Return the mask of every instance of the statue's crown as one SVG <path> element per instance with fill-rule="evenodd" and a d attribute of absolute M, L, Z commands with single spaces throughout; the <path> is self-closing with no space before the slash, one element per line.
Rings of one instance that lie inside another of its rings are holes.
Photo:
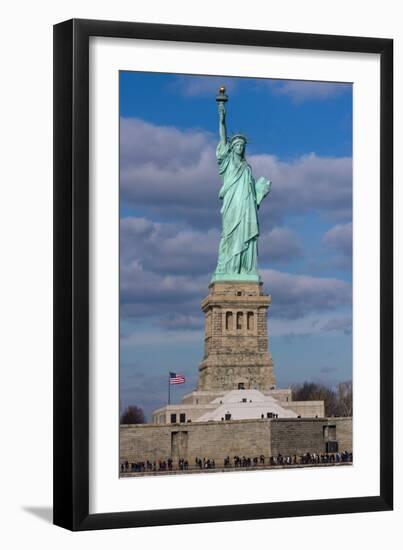
<path fill-rule="evenodd" d="M 230 139 L 230 144 L 232 145 L 236 141 L 241 140 L 245 142 L 246 143 L 248 143 L 248 139 L 247 138 L 244 134 L 240 133 L 235 133 L 237 134 L 232 135 Z"/>

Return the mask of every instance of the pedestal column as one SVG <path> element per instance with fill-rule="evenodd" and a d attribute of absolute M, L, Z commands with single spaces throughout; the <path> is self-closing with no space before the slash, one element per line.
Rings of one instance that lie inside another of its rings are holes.
<path fill-rule="evenodd" d="M 205 315 L 205 344 L 204 357 L 199 366 L 199 379 L 198 390 L 211 390 L 226 391 L 237 389 L 257 389 L 263 391 L 272 389 L 275 384 L 275 378 L 273 370 L 273 363 L 268 346 L 267 315 L 268 309 L 271 303 L 271 297 L 263 293 L 262 283 L 254 282 L 215 282 L 209 285 L 209 295 L 203 300 L 201 307 Z"/>

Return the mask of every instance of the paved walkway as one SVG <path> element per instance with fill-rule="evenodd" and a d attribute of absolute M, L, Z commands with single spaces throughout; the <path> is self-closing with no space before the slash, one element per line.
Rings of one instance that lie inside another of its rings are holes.
<path fill-rule="evenodd" d="M 268 464 L 248 467 L 218 467 L 209 469 L 205 468 L 193 467 L 187 470 L 175 469 L 164 471 L 125 472 L 120 472 L 120 478 L 137 477 L 148 476 L 165 475 L 188 474 L 235 472 L 255 471 L 266 470 L 289 469 L 293 469 L 315 467 L 326 467 L 351 466 L 353 462 L 340 462 L 338 463 L 329 463 L 307 464 L 277 465 L 272 466 Z"/>

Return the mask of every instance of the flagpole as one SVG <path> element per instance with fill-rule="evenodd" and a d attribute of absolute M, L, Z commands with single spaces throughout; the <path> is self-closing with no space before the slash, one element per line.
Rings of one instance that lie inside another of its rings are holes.
<path fill-rule="evenodd" d="M 170 405 L 170 373 L 168 373 L 168 405 Z"/>

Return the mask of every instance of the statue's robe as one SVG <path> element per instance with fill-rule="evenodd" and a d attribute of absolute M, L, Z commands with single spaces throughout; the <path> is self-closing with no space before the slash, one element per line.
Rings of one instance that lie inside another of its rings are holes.
<path fill-rule="evenodd" d="M 250 167 L 245 159 L 241 159 L 240 164 L 236 164 L 236 156 L 229 144 L 220 142 L 217 147 L 216 154 L 219 167 L 219 173 L 223 181 L 222 187 L 219 192 L 219 197 L 224 202 L 221 209 L 222 219 L 222 230 L 217 267 L 214 276 L 222 277 L 224 275 L 248 275 L 257 276 L 257 240 L 259 233 L 257 210 L 258 206 L 255 181 Z M 269 190 L 269 186 L 266 183 L 266 191 L 260 192 L 258 203 Z"/>

